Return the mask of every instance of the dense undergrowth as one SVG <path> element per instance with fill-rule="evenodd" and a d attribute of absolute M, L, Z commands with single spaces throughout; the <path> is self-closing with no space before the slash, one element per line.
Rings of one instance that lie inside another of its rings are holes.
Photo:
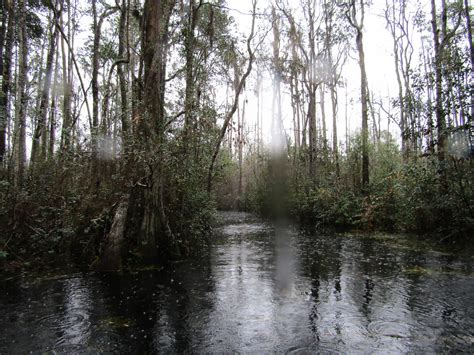
<path fill-rule="evenodd" d="M 238 195 L 236 179 L 240 169 L 224 150 L 220 158 L 216 173 L 216 184 L 213 197 L 204 188 L 205 163 L 191 163 L 182 171 L 179 159 L 167 162 L 165 176 L 169 187 L 166 192 L 166 212 L 174 238 L 161 243 L 162 256 L 183 257 L 200 251 L 208 243 L 216 208 L 242 209 L 254 212 L 266 217 L 290 217 L 309 229 L 330 228 L 342 231 L 376 231 L 407 232 L 425 235 L 442 242 L 470 241 L 474 232 L 474 184 L 470 178 L 474 173 L 473 159 L 451 157 L 447 162 L 447 186 L 442 187 L 439 172 L 439 163 L 435 156 L 414 157 L 403 159 L 395 143 L 390 138 L 371 146 L 371 184 L 364 189 L 360 183 L 360 145 L 355 137 L 349 150 L 339 158 L 339 177 L 329 152 L 319 160 L 317 174 L 309 176 L 305 159 L 306 152 L 289 149 L 288 154 L 277 159 L 266 156 L 247 157 L 243 167 L 245 180 L 242 194 Z M 126 267 L 141 263 L 140 246 L 140 187 L 133 184 L 129 174 L 130 166 L 123 166 L 116 162 L 103 163 L 98 179 L 91 179 L 90 161 L 86 154 L 79 154 L 58 164 L 54 160 L 44 164 L 28 180 L 24 188 L 17 189 L 5 178 L 0 181 L 0 263 L 4 271 L 60 266 L 73 262 L 86 266 L 92 265 L 102 253 L 118 204 L 126 198 L 129 202 L 125 239 L 124 258 Z"/>
<path fill-rule="evenodd" d="M 261 172 L 255 182 L 248 185 L 244 198 L 244 208 L 270 217 L 274 214 L 275 198 L 278 198 L 285 207 L 285 213 L 305 226 L 313 228 L 328 227 L 340 230 L 350 230 L 407 232 L 430 236 L 440 241 L 470 240 L 474 234 L 474 185 L 471 178 L 474 173 L 474 164 L 472 159 L 451 157 L 446 163 L 447 179 L 447 186 L 441 186 L 439 163 L 435 156 L 428 155 L 403 159 L 395 143 L 389 139 L 377 144 L 372 144 L 370 148 L 371 174 L 370 185 L 363 189 L 360 183 L 359 145 L 356 138 L 350 150 L 340 158 L 340 176 L 336 176 L 334 164 L 323 158 L 318 163 L 319 170 L 317 176 L 309 176 L 301 152 L 295 154 L 292 150 L 286 157 L 286 173 L 285 180 L 288 188 L 284 191 L 273 182 L 278 180 L 272 172 L 272 158 L 267 158 L 262 164 Z"/>
<path fill-rule="evenodd" d="M 71 265 L 89 267 L 101 257 L 114 217 L 117 207 L 121 201 L 127 201 L 129 207 L 126 218 L 125 239 L 123 258 L 125 267 L 133 267 L 143 262 L 140 249 L 140 236 L 143 211 L 141 197 L 141 192 L 145 187 L 136 184 L 128 172 L 131 166 L 121 166 L 119 161 L 103 162 L 95 180 L 91 179 L 90 158 L 85 154 L 72 157 L 65 162 L 50 161 L 38 168 L 34 177 L 30 176 L 22 189 L 18 189 L 5 178 L 0 181 L 0 267 L 5 272 L 16 272 L 20 270 L 60 267 Z M 194 167 L 190 166 L 186 173 L 177 174 L 173 172 L 172 165 L 168 165 L 169 169 L 166 173 L 172 187 L 166 191 L 165 199 L 168 222 L 174 237 L 172 241 L 164 241 L 161 237 L 159 248 L 159 261 L 192 255 L 208 243 L 215 210 L 215 204 L 203 187 L 204 183 L 193 174 Z"/>

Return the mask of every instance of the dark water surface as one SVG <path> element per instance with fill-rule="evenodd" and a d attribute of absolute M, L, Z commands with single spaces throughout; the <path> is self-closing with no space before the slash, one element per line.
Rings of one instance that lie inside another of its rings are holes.
<path fill-rule="evenodd" d="M 474 352 L 474 258 L 425 250 L 407 238 L 379 235 L 368 237 L 320 235 L 306 236 L 288 228 L 276 228 L 243 213 L 223 213 L 223 221 L 209 254 L 193 260 L 177 263 L 170 270 L 109 274 L 80 273 L 0 282 L 0 353 L 75 353 L 232 352 L 347 353 Z"/>

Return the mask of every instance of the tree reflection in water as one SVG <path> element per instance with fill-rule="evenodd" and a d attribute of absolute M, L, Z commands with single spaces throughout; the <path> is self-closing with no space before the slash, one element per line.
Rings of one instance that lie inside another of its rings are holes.
<path fill-rule="evenodd" d="M 225 223 L 216 233 L 214 242 L 209 251 L 194 259 L 178 262 L 163 270 L 138 271 L 119 274 L 76 274 L 50 278 L 4 282 L 2 287 L 5 291 L 0 297 L 0 353 L 23 352 L 164 352 L 259 352 L 263 351 L 290 352 L 418 352 L 471 351 L 474 339 L 474 283 L 472 258 L 442 254 L 397 243 L 398 239 L 329 235 L 305 235 L 281 224 L 276 228 L 247 214 L 229 213 L 224 215 Z"/>

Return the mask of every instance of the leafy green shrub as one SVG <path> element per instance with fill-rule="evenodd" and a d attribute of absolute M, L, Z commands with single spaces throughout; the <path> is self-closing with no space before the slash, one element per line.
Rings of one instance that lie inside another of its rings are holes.
<path fill-rule="evenodd" d="M 172 216 L 170 223 L 181 253 L 186 254 L 191 254 L 195 251 L 199 250 L 207 244 L 208 240 L 214 220 L 215 210 L 215 202 L 210 198 L 208 193 L 204 189 L 188 187 L 183 193 L 186 202 L 179 211 Z"/>

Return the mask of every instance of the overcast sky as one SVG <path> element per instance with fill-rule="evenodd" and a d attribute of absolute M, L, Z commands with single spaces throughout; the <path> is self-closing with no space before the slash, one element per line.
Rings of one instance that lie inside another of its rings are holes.
<path fill-rule="evenodd" d="M 370 90 L 380 97 L 396 96 L 398 89 L 394 70 L 393 47 L 393 40 L 386 27 L 386 23 L 383 17 L 383 11 L 385 4 L 385 0 L 376 0 L 370 7 L 366 8 L 366 14 L 364 26 L 364 45 L 368 80 Z M 354 49 L 346 64 L 343 75 L 348 84 L 349 107 L 348 112 L 351 133 L 359 129 L 361 120 L 360 109 L 360 72 L 357 60 L 357 53 Z M 228 0 L 228 5 L 230 9 L 230 15 L 234 17 L 241 32 L 248 34 L 250 30 L 251 16 L 242 14 L 251 14 L 252 0 Z M 345 130 L 345 112 L 344 108 L 345 100 L 345 89 L 340 89 L 339 94 L 339 108 L 338 119 L 339 141 L 344 138 L 343 134 Z M 271 100 L 272 90 L 266 90 L 266 95 L 264 99 L 265 123 L 264 129 L 269 133 L 271 118 Z M 285 97 L 286 107 L 284 111 L 286 132 L 291 135 L 291 111 L 289 107 L 289 98 Z M 246 112 L 256 112 L 256 103 L 250 90 L 247 94 L 249 105 L 254 108 Z M 262 10 L 270 6 L 271 0 L 258 0 L 257 6 Z M 399 131 L 393 121 L 390 125 L 390 132 L 398 139 Z M 413 33 L 414 46 L 419 48 L 420 38 L 419 33 Z M 387 119 L 383 113 L 382 128 L 387 129 Z M 331 125 L 328 121 L 328 137 L 331 137 Z M 413 57 L 414 64 L 417 62 L 417 55 L 416 51 Z M 272 35 L 270 31 L 267 41 L 272 42 Z M 288 1 L 294 7 L 298 0 Z M 327 111 L 327 120 L 329 121 L 331 112 Z M 329 101 L 326 106 L 330 111 Z M 259 19 L 261 24 L 265 19 Z M 252 120 L 251 114 L 247 119 Z M 423 4 L 427 10 L 427 4 Z M 427 2 L 422 0 L 422 4 Z M 267 86 L 272 84 L 267 82 Z"/>

